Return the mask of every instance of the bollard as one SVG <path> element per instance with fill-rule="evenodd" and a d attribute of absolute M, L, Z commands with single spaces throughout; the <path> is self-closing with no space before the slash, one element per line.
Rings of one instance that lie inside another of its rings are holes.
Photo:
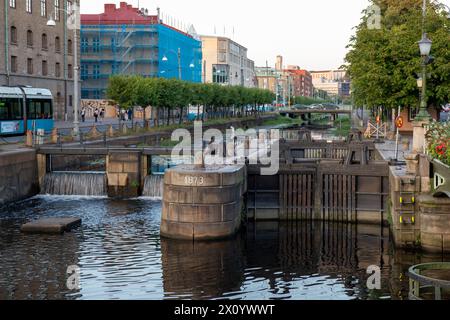
<path fill-rule="evenodd" d="M 56 128 L 55 127 L 52 131 L 51 138 L 53 144 L 57 144 L 58 142 L 58 137 L 59 137 L 58 133 L 58 129 Z"/>
<path fill-rule="evenodd" d="M 109 125 L 108 130 L 108 136 L 110 137 L 114 137 L 114 130 L 112 125 Z"/>
<path fill-rule="evenodd" d="M 97 129 L 95 124 L 94 124 L 90 132 L 91 135 L 94 139 L 99 137 L 100 135 L 100 134 Z"/>
<path fill-rule="evenodd" d="M 80 144 L 83 145 L 84 143 L 84 135 L 82 131 L 79 132 Z"/>
<path fill-rule="evenodd" d="M 106 148 L 107 144 L 107 134 L 105 131 L 103 134 L 103 139 L 104 145 Z"/>
<path fill-rule="evenodd" d="M 26 146 L 31 147 L 33 146 L 33 135 L 31 130 L 27 130 L 26 139 Z"/>
<path fill-rule="evenodd" d="M 127 134 L 127 130 L 128 128 L 126 123 L 123 123 L 122 128 L 122 134 L 126 135 Z"/>
<path fill-rule="evenodd" d="M 61 135 L 62 134 L 58 133 L 57 138 L 57 145 L 61 147 L 62 149 L 62 142 Z"/>

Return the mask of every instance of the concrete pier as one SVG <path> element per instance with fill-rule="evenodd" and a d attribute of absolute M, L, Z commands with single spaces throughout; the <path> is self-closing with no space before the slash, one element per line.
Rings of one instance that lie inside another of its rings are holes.
<path fill-rule="evenodd" d="M 21 231 L 25 233 L 51 234 L 61 234 L 65 232 L 70 231 L 75 228 L 81 226 L 81 218 L 67 217 L 65 218 L 49 218 L 38 220 L 24 224 L 21 228 Z"/>
<path fill-rule="evenodd" d="M 163 209 L 161 225 L 161 235 L 168 238 L 191 240 L 210 240 L 224 238 L 234 235 L 240 227 L 243 202 L 243 196 L 246 191 L 245 183 L 246 177 L 244 166 L 216 166 L 199 169 L 192 165 L 185 165 L 168 170 L 165 175 L 163 199 Z"/>
<path fill-rule="evenodd" d="M 450 199 L 446 197 L 439 198 L 433 197 L 430 195 L 421 195 L 418 200 L 420 209 L 420 233 L 421 245 L 424 250 L 430 252 L 435 252 L 439 253 L 443 252 L 450 253 Z"/>

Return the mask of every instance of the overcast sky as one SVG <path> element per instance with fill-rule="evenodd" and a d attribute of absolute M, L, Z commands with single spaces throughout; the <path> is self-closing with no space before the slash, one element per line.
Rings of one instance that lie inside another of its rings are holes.
<path fill-rule="evenodd" d="M 169 15 L 187 24 L 192 23 L 199 34 L 216 35 L 225 35 L 248 48 L 249 58 L 254 59 L 257 66 L 264 66 L 267 60 L 270 66 L 274 64 L 276 55 L 280 54 L 284 57 L 285 65 L 289 64 L 296 65 L 309 70 L 330 69 L 337 68 L 342 65 L 349 39 L 354 32 L 353 28 L 359 23 L 362 11 L 369 5 L 369 0 L 190 0 L 128 0 L 128 4 L 147 8 L 151 14 L 156 12 L 156 8 L 160 7 L 163 15 Z M 81 13 L 102 13 L 104 3 L 120 3 L 120 0 L 81 1 Z"/>

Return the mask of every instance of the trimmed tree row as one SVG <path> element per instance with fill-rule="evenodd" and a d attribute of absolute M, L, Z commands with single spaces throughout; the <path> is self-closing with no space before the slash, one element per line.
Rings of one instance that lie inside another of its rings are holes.
<path fill-rule="evenodd" d="M 154 78 L 147 78 L 140 76 L 111 76 L 107 91 L 107 97 L 117 103 L 120 107 L 127 108 L 139 106 L 143 108 L 152 107 L 156 126 L 161 125 L 161 119 L 165 117 L 165 122 L 169 125 L 171 120 L 182 123 L 189 107 L 197 107 L 197 120 L 212 119 L 234 117 L 254 116 L 258 117 L 260 112 L 265 112 L 258 107 L 273 103 L 275 96 L 271 91 L 254 88 L 247 88 L 240 86 L 223 86 L 216 84 L 208 84 L 187 82 L 176 79 Z M 203 106 L 203 112 L 200 111 Z"/>

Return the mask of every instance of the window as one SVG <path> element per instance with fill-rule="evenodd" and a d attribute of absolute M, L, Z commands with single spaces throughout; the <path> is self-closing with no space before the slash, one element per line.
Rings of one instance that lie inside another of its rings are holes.
<path fill-rule="evenodd" d="M 96 37 L 94 37 L 93 40 L 93 44 L 92 51 L 95 52 L 99 52 L 100 50 L 100 38 Z"/>
<path fill-rule="evenodd" d="M 27 46 L 29 47 L 33 47 L 33 32 L 30 30 L 28 30 L 27 33 Z"/>
<path fill-rule="evenodd" d="M 61 77 L 61 69 L 60 64 L 58 61 L 55 65 L 55 77 Z"/>
<path fill-rule="evenodd" d="M 93 65 L 93 79 L 98 79 L 100 74 L 100 65 Z"/>
<path fill-rule="evenodd" d="M 42 74 L 43 76 L 47 76 L 48 74 L 48 64 L 46 60 L 43 60 L 42 63 Z"/>
<path fill-rule="evenodd" d="M 55 51 L 56 53 L 60 53 L 61 51 L 61 46 L 60 37 L 56 36 L 58 37 L 55 37 Z"/>
<path fill-rule="evenodd" d="M 71 95 L 69 95 L 68 104 L 69 102 L 69 107 L 72 107 L 73 105 L 73 96 Z"/>
<path fill-rule="evenodd" d="M 21 105 L 21 101 L 20 99 L 8 98 L 0 98 L 0 120 L 19 120 L 23 118 L 23 113 Z"/>
<path fill-rule="evenodd" d="M 27 103 L 28 119 L 52 119 L 52 115 L 53 113 L 51 100 L 37 99 L 30 99 Z"/>
<path fill-rule="evenodd" d="M 26 0 L 26 12 L 28 13 L 32 13 L 32 0 Z"/>
<path fill-rule="evenodd" d="M 225 83 L 229 83 L 229 73 L 230 75 L 229 67 L 226 65 L 213 65 L 213 82 L 216 83 L 220 83 L 224 84 Z"/>
<path fill-rule="evenodd" d="M 73 75 L 73 67 L 70 63 L 68 66 L 68 78 L 71 79 L 72 79 Z"/>
<path fill-rule="evenodd" d="M 73 6 L 72 1 L 67 1 L 67 10 L 69 14 L 72 14 Z"/>
<path fill-rule="evenodd" d="M 9 0 L 9 4 L 11 8 L 16 8 L 16 0 Z"/>
<path fill-rule="evenodd" d="M 17 73 L 18 68 L 17 63 L 17 56 L 11 56 L 11 72 L 13 73 Z"/>
<path fill-rule="evenodd" d="M 40 0 L 40 13 L 41 17 L 47 17 L 47 5 L 46 0 Z"/>
<path fill-rule="evenodd" d="M 82 37 L 81 40 L 81 52 L 83 53 L 87 53 L 89 48 L 89 39 L 86 37 Z"/>
<path fill-rule="evenodd" d="M 11 26 L 10 31 L 10 40 L 12 44 L 17 44 L 17 28 L 15 26 Z"/>
<path fill-rule="evenodd" d="M 44 34 L 42 34 L 42 50 L 48 50 L 48 43 L 47 36 L 44 32 Z"/>
<path fill-rule="evenodd" d="M 416 117 L 418 113 L 418 108 L 412 107 L 408 107 L 408 118 L 409 122 L 415 121 L 414 120 Z"/>
<path fill-rule="evenodd" d="M 70 38 L 68 41 L 68 54 L 71 55 L 72 55 L 73 51 L 72 41 Z"/>
<path fill-rule="evenodd" d="M 29 74 L 33 74 L 33 60 L 32 58 L 28 58 L 27 61 L 27 73 Z"/>
<path fill-rule="evenodd" d="M 85 80 L 88 79 L 88 65 L 82 64 L 81 67 L 81 80 Z"/>
<path fill-rule="evenodd" d="M 59 21 L 60 19 L 60 0 L 54 0 L 54 19 L 55 21 Z"/>

